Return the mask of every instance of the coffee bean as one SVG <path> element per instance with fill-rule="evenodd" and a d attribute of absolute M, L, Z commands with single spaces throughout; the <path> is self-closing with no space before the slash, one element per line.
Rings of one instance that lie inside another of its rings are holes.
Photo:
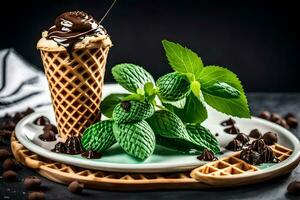
<path fill-rule="evenodd" d="M 265 143 L 265 144 L 269 145 L 273 145 L 273 144 L 277 143 L 278 139 L 277 134 L 273 132 L 268 132 L 264 134 L 263 137 L 262 137 Z"/>
<path fill-rule="evenodd" d="M 0 149 L 0 160 L 4 160 L 10 157 L 11 155 L 9 151 L 5 149 Z"/>
<path fill-rule="evenodd" d="M 289 117 L 287 118 L 286 119 L 286 123 L 292 128 L 297 128 L 298 124 L 298 122 L 297 118 L 293 117 Z"/>
<path fill-rule="evenodd" d="M 275 122 L 282 119 L 282 118 L 279 114 L 275 113 L 272 113 L 270 117 L 270 121 Z"/>
<path fill-rule="evenodd" d="M 300 194 L 300 182 L 296 181 L 294 181 L 290 183 L 287 188 L 287 191 L 292 194 Z"/>
<path fill-rule="evenodd" d="M 7 170 L 9 171 L 5 171 L 2 175 L 3 179 L 6 181 L 16 181 L 17 179 L 17 173 L 12 170 Z"/>
<path fill-rule="evenodd" d="M 30 192 L 28 195 L 28 200 L 44 200 L 45 198 L 45 194 L 42 192 Z"/>
<path fill-rule="evenodd" d="M 295 114 L 292 113 L 288 113 L 287 116 L 286 114 L 284 118 L 286 119 L 290 117 L 295 118 L 296 118 Z"/>
<path fill-rule="evenodd" d="M 77 194 L 82 192 L 84 186 L 85 185 L 77 181 L 74 181 L 70 183 L 68 187 L 68 190 L 73 193 L 77 193 Z"/>
<path fill-rule="evenodd" d="M 16 160 L 15 159 L 7 158 L 3 163 L 3 169 L 4 171 L 9 170 L 16 170 L 20 169 L 20 167 Z"/>
<path fill-rule="evenodd" d="M 269 111 L 264 111 L 260 113 L 259 116 L 261 118 L 268 120 L 270 120 L 271 115 Z"/>
<path fill-rule="evenodd" d="M 24 188 L 28 190 L 35 190 L 40 188 L 42 182 L 41 181 L 37 176 L 29 176 L 25 178 L 23 184 L 24 184 Z"/>
<path fill-rule="evenodd" d="M 51 124 L 49 119 L 48 118 L 44 116 L 39 116 L 41 117 L 36 118 L 33 123 L 40 126 L 44 126 L 48 124 Z"/>

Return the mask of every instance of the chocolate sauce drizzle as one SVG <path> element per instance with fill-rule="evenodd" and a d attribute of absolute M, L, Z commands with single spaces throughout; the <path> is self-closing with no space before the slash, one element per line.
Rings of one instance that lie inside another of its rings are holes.
<path fill-rule="evenodd" d="M 73 11 L 71 12 L 65 12 L 58 16 L 55 20 L 55 25 L 48 30 L 48 34 L 47 39 L 52 39 L 60 45 L 66 48 L 70 56 L 75 44 L 83 39 L 87 36 L 91 36 L 99 34 L 102 35 L 106 35 L 106 30 L 91 16 L 84 12 L 80 11 Z"/>

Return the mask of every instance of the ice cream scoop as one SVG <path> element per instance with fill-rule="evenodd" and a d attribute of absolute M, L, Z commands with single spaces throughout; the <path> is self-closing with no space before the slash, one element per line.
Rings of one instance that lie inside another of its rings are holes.
<path fill-rule="evenodd" d="M 55 25 L 51 27 L 48 31 L 47 39 L 52 39 L 60 45 L 68 49 L 68 53 L 73 48 L 75 43 L 82 40 L 87 36 L 106 35 L 106 30 L 90 15 L 82 11 L 73 11 L 69 12 L 66 12 L 59 15 L 55 20 Z"/>

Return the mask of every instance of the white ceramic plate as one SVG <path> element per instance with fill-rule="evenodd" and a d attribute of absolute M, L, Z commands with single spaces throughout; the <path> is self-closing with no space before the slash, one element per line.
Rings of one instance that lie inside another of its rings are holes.
<path fill-rule="evenodd" d="M 88 159 L 84 158 L 79 155 L 68 155 L 59 153 L 55 153 L 50 151 L 54 146 L 56 142 L 43 142 L 38 137 L 42 132 L 42 126 L 33 125 L 33 122 L 36 118 L 42 115 L 48 117 L 53 124 L 56 124 L 52 107 L 48 106 L 40 109 L 23 119 L 17 124 L 16 131 L 16 135 L 18 139 L 25 147 L 33 152 L 49 159 L 64 163 L 86 168 L 99 170 L 119 172 L 171 172 L 192 169 L 203 164 L 207 163 L 196 159 L 196 155 L 188 155 L 173 151 L 160 146 L 157 146 L 153 155 L 144 162 L 139 161 L 126 154 L 118 145 L 115 145 L 108 150 L 101 159 Z M 248 134 L 252 129 L 257 128 L 263 132 L 272 131 L 277 132 L 279 137 L 279 144 L 286 146 L 294 151 L 290 158 L 278 164 L 273 164 L 264 169 L 264 171 L 274 170 L 288 165 L 296 160 L 300 155 L 300 150 L 299 140 L 289 131 L 273 123 L 254 117 L 250 119 L 235 119 L 241 132 Z M 209 118 L 202 124 L 206 127 L 210 129 L 213 134 L 219 133 L 218 139 L 222 147 L 225 147 L 235 136 L 223 132 L 224 127 L 220 126 L 220 122 L 229 118 L 226 115 L 219 113 L 208 107 L 209 114 Z M 113 84 L 104 86 L 104 97 L 111 93 L 119 92 L 126 92 L 120 86 Z M 232 152 L 224 150 L 224 154 L 217 156 L 222 157 L 231 154 Z"/>

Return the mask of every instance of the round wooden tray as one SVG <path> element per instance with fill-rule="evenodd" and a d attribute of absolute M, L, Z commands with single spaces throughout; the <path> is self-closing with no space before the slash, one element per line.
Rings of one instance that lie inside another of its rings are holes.
<path fill-rule="evenodd" d="M 243 173 L 255 173 L 253 172 L 248 172 L 244 169 L 256 169 L 254 170 L 247 170 L 256 172 L 260 170 L 238 159 L 238 153 L 218 161 L 212 162 L 197 168 L 191 171 L 174 173 L 121 173 L 92 170 L 82 168 L 56 162 L 40 156 L 26 149 L 17 139 L 14 134 L 12 134 L 11 141 L 11 148 L 16 160 L 25 166 L 33 169 L 41 175 L 53 181 L 64 184 L 68 184 L 74 180 L 77 180 L 85 184 L 85 187 L 100 189 L 119 191 L 138 191 L 164 189 L 204 189 L 218 187 L 229 187 L 245 185 L 265 181 L 290 172 L 297 166 L 300 160 L 300 156 L 295 160 L 279 170 L 275 170 L 271 173 L 252 176 Z M 283 155 L 285 161 L 292 153 L 292 151 L 279 145 L 274 145 L 274 149 L 280 150 L 280 155 Z M 220 163 L 226 161 L 227 165 L 226 173 L 222 173 L 224 169 Z M 211 171 L 211 169 L 222 171 L 220 176 L 215 171 Z M 237 161 L 231 162 L 232 158 Z"/>

